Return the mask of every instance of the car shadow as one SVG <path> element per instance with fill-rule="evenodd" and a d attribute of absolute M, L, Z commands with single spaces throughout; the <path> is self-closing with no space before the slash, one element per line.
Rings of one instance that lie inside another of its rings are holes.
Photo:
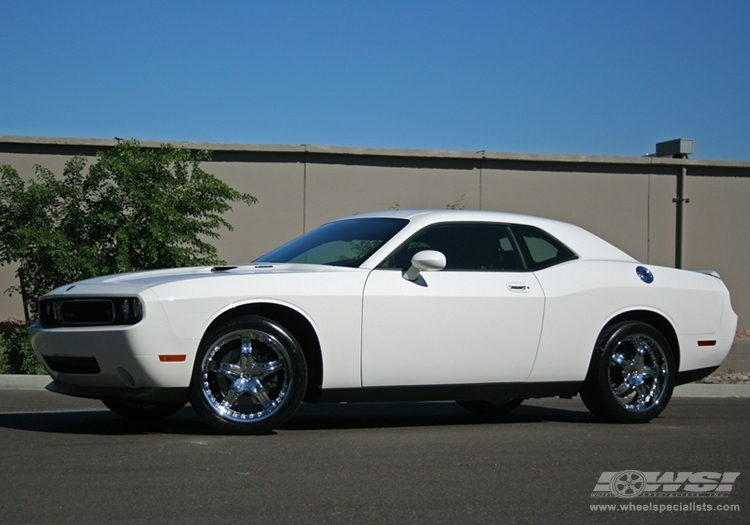
<path fill-rule="evenodd" d="M 586 409 L 522 405 L 511 413 L 499 416 L 487 416 L 470 413 L 451 402 L 430 403 L 374 403 L 301 405 L 294 417 L 278 429 L 285 432 L 412 427 L 526 424 L 548 422 L 573 423 L 599 423 Z M 122 418 L 107 410 L 35 412 L 0 414 L 0 428 L 39 432 L 74 434 L 113 435 L 133 435 L 157 433 L 185 435 L 208 435 L 217 434 L 205 425 L 189 405 L 165 420 L 150 422 L 137 422 Z"/>
<path fill-rule="evenodd" d="M 140 422 L 128 420 L 120 417 L 106 409 L 98 410 L 12 413 L 8 414 L 0 414 L 0 428 L 50 433 L 99 435 L 133 435 L 157 433 L 189 434 L 206 434 L 207 432 L 201 420 L 195 415 L 190 407 L 186 407 L 176 414 L 167 419 L 151 422 Z"/>
<path fill-rule="evenodd" d="M 474 414 L 463 409 L 451 402 L 436 402 L 432 403 L 370 403 L 303 405 L 291 420 L 280 428 L 284 430 L 360 429 L 426 426 L 439 426 L 507 424 L 550 422 L 593 422 L 597 420 L 587 411 L 522 405 L 509 414 L 490 416 Z"/>

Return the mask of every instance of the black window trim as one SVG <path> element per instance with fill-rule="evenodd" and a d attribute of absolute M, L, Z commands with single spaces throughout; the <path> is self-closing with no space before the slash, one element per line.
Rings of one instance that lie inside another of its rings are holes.
<path fill-rule="evenodd" d="M 494 269 L 445 269 L 441 271 L 458 272 L 483 272 L 506 273 L 528 273 L 538 271 L 567 262 L 578 259 L 578 255 L 565 244 L 548 232 L 536 226 L 526 224 L 485 221 L 446 221 L 429 224 L 416 232 L 387 254 L 374 268 L 380 270 L 395 270 L 404 271 L 408 268 L 392 268 L 384 266 L 390 258 L 420 235 L 434 228 L 446 226 L 464 226 L 469 225 L 492 226 L 503 226 L 508 228 L 511 239 L 522 263 L 523 268 L 514 270 Z M 525 242 L 522 243 L 518 241 L 515 227 L 520 227 L 532 229 L 542 232 L 547 237 L 551 239 L 558 245 L 566 250 L 571 255 L 563 260 L 553 259 L 549 264 L 534 265 L 532 270 L 528 262 L 533 260 Z"/>

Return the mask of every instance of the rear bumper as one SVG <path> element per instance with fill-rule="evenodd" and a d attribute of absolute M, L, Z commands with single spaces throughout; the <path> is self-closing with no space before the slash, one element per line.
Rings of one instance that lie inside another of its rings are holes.
<path fill-rule="evenodd" d="M 677 386 L 697 381 L 706 377 L 716 370 L 719 366 L 712 366 L 714 367 L 709 367 L 679 372 L 676 381 L 675 386 Z"/>

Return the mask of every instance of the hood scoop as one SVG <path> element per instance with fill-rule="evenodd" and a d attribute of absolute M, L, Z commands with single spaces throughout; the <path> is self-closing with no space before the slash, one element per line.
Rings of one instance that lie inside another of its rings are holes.
<path fill-rule="evenodd" d="M 236 266 L 216 266 L 211 269 L 211 272 L 224 272 L 235 269 L 238 267 Z"/>

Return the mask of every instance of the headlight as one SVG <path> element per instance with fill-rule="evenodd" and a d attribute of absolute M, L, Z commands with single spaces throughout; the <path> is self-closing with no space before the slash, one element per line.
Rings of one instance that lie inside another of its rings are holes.
<path fill-rule="evenodd" d="M 42 326 L 46 328 L 68 326 L 134 325 L 143 319 L 143 307 L 140 300 L 136 297 L 120 298 L 71 298 L 59 299 L 49 298 L 40 300 L 39 309 Z"/>

